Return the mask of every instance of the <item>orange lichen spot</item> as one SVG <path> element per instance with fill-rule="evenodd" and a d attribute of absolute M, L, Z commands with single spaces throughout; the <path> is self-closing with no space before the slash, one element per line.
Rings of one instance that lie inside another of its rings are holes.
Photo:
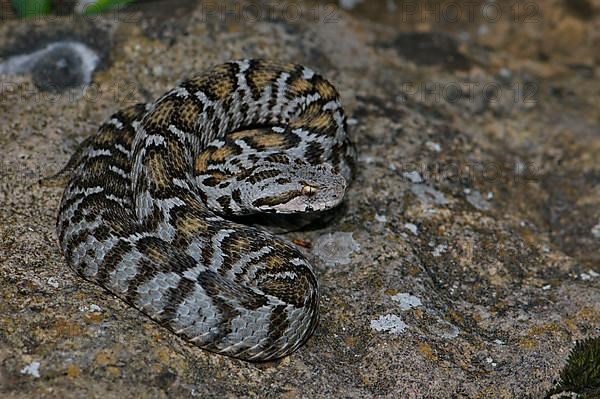
<path fill-rule="evenodd" d="M 428 359 L 432 361 L 436 361 L 439 359 L 438 358 L 435 354 L 432 348 L 428 343 L 424 342 L 423 342 L 418 345 L 418 349 L 421 354 L 422 354 Z"/>
<path fill-rule="evenodd" d="M 522 338 L 519 342 L 519 346 L 522 348 L 529 349 L 533 349 L 538 347 L 539 345 L 538 341 L 534 339 L 528 338 Z"/>
<path fill-rule="evenodd" d="M 101 366 L 106 366 L 110 364 L 115 364 L 116 360 L 113 353 L 105 350 L 98 352 L 95 359 L 96 363 Z"/>
<path fill-rule="evenodd" d="M 81 372 L 81 369 L 76 365 L 72 364 L 68 366 L 66 373 L 68 377 L 72 378 L 76 378 L 80 376 Z"/>

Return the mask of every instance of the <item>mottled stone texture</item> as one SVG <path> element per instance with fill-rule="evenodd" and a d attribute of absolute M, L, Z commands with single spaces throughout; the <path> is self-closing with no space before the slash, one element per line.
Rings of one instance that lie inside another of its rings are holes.
<path fill-rule="evenodd" d="M 575 340 L 596 335 L 600 326 L 600 158 L 599 3 L 585 2 L 540 1 L 528 9 L 488 2 L 466 5 L 457 19 L 447 2 L 425 9 L 414 1 L 410 9 L 395 1 L 359 2 L 351 11 L 332 4 L 277 3 L 261 5 L 182 2 L 142 3 L 134 10 L 85 19 L 68 16 L 24 21 L 4 20 L 0 26 L 0 56 L 4 59 L 62 39 L 79 40 L 97 51 L 101 60 L 90 87 L 42 93 L 29 76 L 2 76 L 0 88 L 0 397 L 240 397 L 307 397 L 510 398 L 539 397 L 552 386 Z M 310 65 L 336 84 L 350 117 L 350 128 L 360 153 L 358 176 L 350 190 L 344 211 L 330 224 L 313 231 L 291 233 L 315 264 L 322 290 L 320 325 L 311 339 L 296 354 L 276 362 L 256 366 L 205 352 L 184 343 L 99 288 L 72 275 L 59 252 L 53 226 L 62 188 L 37 184 L 39 179 L 58 171 L 78 144 L 116 109 L 136 101 L 153 99 L 184 77 L 227 59 L 265 57 Z M 307 246 L 327 242 L 327 261 L 318 257 L 325 252 Z M 336 237 L 353 240 L 352 245 L 334 242 Z M 497 16 L 488 4 L 496 4 L 503 12 Z M 340 248 L 342 262 L 335 261 L 335 248 Z"/>

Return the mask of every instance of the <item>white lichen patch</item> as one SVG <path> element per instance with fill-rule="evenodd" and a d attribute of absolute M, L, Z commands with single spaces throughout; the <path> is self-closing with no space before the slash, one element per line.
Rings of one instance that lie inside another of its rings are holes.
<path fill-rule="evenodd" d="M 21 374 L 25 374 L 33 376 L 35 378 L 39 378 L 40 376 L 40 362 L 36 361 L 34 361 L 20 370 Z"/>
<path fill-rule="evenodd" d="M 95 304 L 91 304 L 89 305 L 82 305 L 79 307 L 79 311 L 82 312 L 102 312 L 103 310 L 101 307 Z"/>
<path fill-rule="evenodd" d="M 322 235 L 315 241 L 313 248 L 313 253 L 319 257 L 324 263 L 332 265 L 337 264 L 349 264 L 351 261 L 351 254 L 360 249 L 360 245 L 355 241 L 351 232 L 336 232 Z"/>
<path fill-rule="evenodd" d="M 422 305 L 421 300 L 417 297 L 408 293 L 401 293 L 394 295 L 390 298 L 399 303 L 401 310 L 408 310 Z"/>
<path fill-rule="evenodd" d="M 594 279 L 600 276 L 600 274 L 591 269 L 586 272 L 581 273 L 579 276 L 580 279 L 584 281 L 589 281 Z"/>
<path fill-rule="evenodd" d="M 387 332 L 399 335 L 403 333 L 408 327 L 408 325 L 402 321 L 402 320 L 399 316 L 392 314 L 381 315 L 377 320 L 371 320 L 370 325 L 371 329 L 375 331 L 382 332 Z"/>
<path fill-rule="evenodd" d="M 413 235 L 417 236 L 418 234 L 418 228 L 415 224 L 411 223 L 405 223 L 404 226 L 404 228 L 411 232 Z"/>

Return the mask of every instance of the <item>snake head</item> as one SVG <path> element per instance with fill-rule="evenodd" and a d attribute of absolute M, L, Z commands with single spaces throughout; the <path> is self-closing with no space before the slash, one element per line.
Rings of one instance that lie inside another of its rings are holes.
<path fill-rule="evenodd" d="M 276 168 L 271 165 L 260 166 L 246 179 L 248 183 L 240 187 L 240 193 L 246 208 L 251 210 L 251 213 L 262 213 L 267 212 L 287 214 L 324 211 L 335 207 L 342 202 L 347 186 L 345 178 L 341 175 L 329 164 L 312 165 L 302 161 L 296 161 L 289 164 L 278 164 Z M 256 176 L 260 176 L 260 181 L 256 182 Z"/>

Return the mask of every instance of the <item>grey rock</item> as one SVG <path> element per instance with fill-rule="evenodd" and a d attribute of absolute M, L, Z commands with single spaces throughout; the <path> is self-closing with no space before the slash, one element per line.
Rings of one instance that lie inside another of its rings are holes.
<path fill-rule="evenodd" d="M 152 2 L 137 2 L 138 11 L 104 15 L 79 21 L 72 16 L 30 20 L 4 20 L 0 27 L 0 56 L 5 64 L 11 56 L 29 54 L 53 42 L 76 38 L 101 54 L 103 70 L 92 75 L 89 95 L 75 96 L 39 91 L 30 73 L 0 76 L 0 287 L 0 397 L 213 397 L 508 398 L 543 397 L 557 378 L 574 341 L 594 335 L 600 328 L 600 255 L 596 233 L 600 217 L 599 107 L 600 80 L 576 70 L 596 70 L 593 44 L 600 16 L 565 17 L 564 3 L 548 3 L 538 24 L 526 24 L 506 14 L 493 24 L 424 22 L 397 2 L 396 10 L 385 2 L 363 2 L 348 11 L 328 2 L 318 7 L 308 3 L 260 2 L 247 9 L 245 2 L 189 2 L 183 6 Z M 38 184 L 39 179 L 59 171 L 80 141 L 89 136 L 109 114 L 128 104 L 154 99 L 185 77 L 226 60 L 245 57 L 263 57 L 307 64 L 327 77 L 339 88 L 345 109 L 354 122 L 349 127 L 362 160 L 341 212 L 319 229 L 288 233 L 288 237 L 308 244 L 321 289 L 320 322 L 313 336 L 297 352 L 279 361 L 255 365 L 208 353 L 189 345 L 68 269 L 55 238 L 55 218 L 63 187 Z M 496 78 L 510 89 L 499 103 L 468 98 L 457 102 L 423 94 L 419 82 L 443 84 L 462 82 L 496 83 Z M 465 198 L 465 186 L 478 193 L 493 192 L 493 205 L 483 212 Z M 534 81 L 538 91 L 531 105 L 512 93 Z M 423 303 L 409 308 L 393 297 L 409 292 Z M 399 171 L 418 170 L 428 184 L 410 182 Z M 405 82 L 413 82 L 416 92 L 400 94 Z M 404 229 L 407 222 L 419 227 L 417 236 Z M 510 68 L 511 74 L 498 77 L 500 68 Z M 466 32 L 459 43 L 454 39 L 456 32 Z M 486 173 L 471 169 L 480 164 Z M 517 158 L 525 168 L 515 168 Z"/>

